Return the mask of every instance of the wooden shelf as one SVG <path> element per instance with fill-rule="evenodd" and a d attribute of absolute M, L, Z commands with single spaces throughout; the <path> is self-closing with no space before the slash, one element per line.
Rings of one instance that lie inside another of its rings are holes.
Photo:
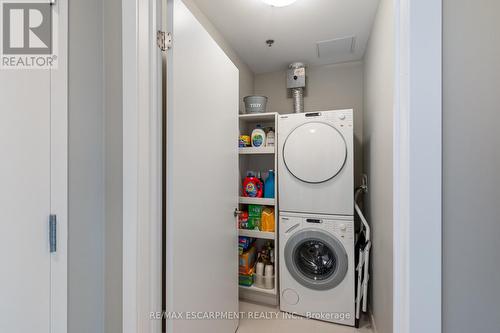
<path fill-rule="evenodd" d="M 249 287 L 245 286 L 239 285 L 240 290 L 251 291 L 259 292 L 267 294 L 276 295 L 276 288 L 272 289 L 265 289 L 256 287 L 253 285 Z"/>
<path fill-rule="evenodd" d="M 262 198 L 244 197 L 240 197 L 239 199 L 239 203 L 242 204 L 253 204 L 258 205 L 275 206 L 275 204 L 276 200 L 273 198 Z"/>
<path fill-rule="evenodd" d="M 239 236 L 242 236 L 255 238 L 262 239 L 275 240 L 275 233 L 273 232 L 265 232 L 257 230 L 256 230 L 239 229 Z"/>
<path fill-rule="evenodd" d="M 239 154 L 243 155 L 258 154 L 275 154 L 275 147 L 264 147 L 260 148 L 250 147 L 241 148 L 240 146 L 239 150 Z"/>

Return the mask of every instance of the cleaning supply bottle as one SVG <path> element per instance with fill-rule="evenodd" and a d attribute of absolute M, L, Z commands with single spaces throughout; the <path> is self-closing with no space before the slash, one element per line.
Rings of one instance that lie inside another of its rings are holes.
<path fill-rule="evenodd" d="M 263 195 L 263 186 L 262 181 L 261 181 L 252 173 L 248 173 L 246 178 L 244 179 L 243 186 L 243 196 L 246 197 L 256 197 L 261 198 Z"/>
<path fill-rule="evenodd" d="M 274 147 L 275 145 L 275 133 L 273 129 L 274 128 L 270 128 L 266 135 L 266 147 Z"/>
<path fill-rule="evenodd" d="M 266 135 L 264 130 L 262 129 L 260 125 L 256 125 L 258 126 L 252 131 L 251 139 L 252 147 L 260 148 L 265 146 L 266 139 Z"/>
<path fill-rule="evenodd" d="M 275 175 L 273 170 L 269 170 L 268 175 L 268 176 L 266 179 L 264 186 L 264 197 L 267 198 L 274 198 L 275 196 Z"/>
<path fill-rule="evenodd" d="M 263 181 L 262 175 L 260 171 L 258 171 L 257 173 L 257 177 L 264 185 L 264 179 Z"/>

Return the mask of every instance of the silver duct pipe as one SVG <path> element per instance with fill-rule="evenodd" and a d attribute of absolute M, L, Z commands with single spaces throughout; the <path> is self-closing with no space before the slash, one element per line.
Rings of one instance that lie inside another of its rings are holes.
<path fill-rule="evenodd" d="M 300 113 L 304 112 L 304 88 L 293 88 L 291 91 L 293 100 L 293 104 L 294 112 L 296 113 Z"/>
<path fill-rule="evenodd" d="M 293 102 L 293 111 L 296 113 L 300 113 L 304 112 L 304 90 L 306 85 L 305 66 L 303 63 L 297 62 L 289 65 L 289 69 L 287 75 L 287 88 L 290 89 Z"/>

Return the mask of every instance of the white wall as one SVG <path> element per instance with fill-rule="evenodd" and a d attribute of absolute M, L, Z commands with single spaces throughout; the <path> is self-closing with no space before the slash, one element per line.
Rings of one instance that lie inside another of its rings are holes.
<path fill-rule="evenodd" d="M 103 76 L 102 0 L 72 0 L 69 6 L 69 234 L 68 297 L 68 331 L 72 333 L 97 333 L 104 332 L 104 223 L 105 219 L 104 148 Z"/>
<path fill-rule="evenodd" d="M 105 171 L 105 185 L 106 189 L 105 200 L 105 290 L 105 333 L 122 333 L 122 276 L 123 216 L 123 196 L 122 185 L 123 155 L 122 143 L 123 139 L 122 96 L 122 62 L 121 55 L 122 40 L 121 36 L 122 30 L 122 11 L 121 0 L 104 0 L 103 6 L 104 78 L 104 107 Z"/>
<path fill-rule="evenodd" d="M 244 105 L 242 100 L 245 96 L 253 94 L 254 82 L 254 74 L 246 64 L 240 59 L 238 55 L 222 35 L 214 26 L 202 11 L 196 5 L 193 0 L 183 0 L 183 2 L 208 32 L 239 70 L 239 76 L 240 106 L 240 110 L 244 110 Z"/>
<path fill-rule="evenodd" d="M 307 67 L 306 71 L 307 79 L 307 89 L 304 103 L 305 111 L 316 111 L 347 108 L 354 108 L 354 122 L 355 144 L 356 151 L 355 156 L 355 165 L 356 183 L 358 185 L 362 169 L 362 154 L 361 143 L 363 139 L 363 65 L 360 61 L 340 64 L 321 66 L 315 66 Z M 286 70 L 281 71 L 255 75 L 254 90 L 255 94 L 268 96 L 268 111 L 283 113 L 289 113 L 293 112 L 293 103 L 291 98 L 287 95 L 286 82 Z"/>
<path fill-rule="evenodd" d="M 443 0 L 443 19 L 443 234 L 443 333 L 500 332 L 500 326 L 500 254 L 500 210 L 498 190 L 500 186 L 500 137 L 498 129 L 500 122 L 500 22 L 498 18 L 500 4 L 499 0 Z"/>
<path fill-rule="evenodd" d="M 122 90 L 121 73 L 121 0 L 72 0 L 69 7 L 69 279 L 68 330 L 72 333 L 118 333 L 122 332 L 121 319 L 122 275 L 121 271 L 122 255 Z"/>
<path fill-rule="evenodd" d="M 393 155 L 393 110 L 394 76 L 395 61 L 394 56 L 395 44 L 393 16 L 394 17 L 393 0 L 381 0 L 370 39 L 365 56 L 365 62 L 364 139 L 363 143 L 365 170 L 369 179 L 369 192 L 366 197 L 366 206 L 368 218 L 373 230 L 372 268 L 371 283 L 371 303 L 375 324 L 379 333 L 390 333 L 394 330 L 392 326 L 393 266 Z"/>

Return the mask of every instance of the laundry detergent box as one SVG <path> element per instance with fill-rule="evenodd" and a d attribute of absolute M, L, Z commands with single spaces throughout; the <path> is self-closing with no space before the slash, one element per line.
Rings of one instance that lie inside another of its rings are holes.
<path fill-rule="evenodd" d="M 240 221 L 239 228 L 242 229 L 254 230 L 259 229 L 260 225 L 261 218 L 259 217 L 254 217 L 246 216 L 246 219 L 243 219 Z"/>
<path fill-rule="evenodd" d="M 262 212 L 264 207 L 261 205 L 254 205 L 250 204 L 249 206 L 248 204 L 248 213 L 249 217 L 254 217 L 261 218 Z"/>
<path fill-rule="evenodd" d="M 252 246 L 246 251 L 242 253 L 239 257 L 239 273 L 242 274 L 250 274 L 254 266 L 256 258 L 256 250 L 255 246 Z"/>
<path fill-rule="evenodd" d="M 253 285 L 254 281 L 254 272 L 253 267 L 248 274 L 239 274 L 239 285 L 247 286 L 248 287 Z"/>
<path fill-rule="evenodd" d="M 250 248 L 255 240 L 254 238 L 247 237 L 243 236 L 239 236 L 239 254 L 242 254 Z"/>
<path fill-rule="evenodd" d="M 259 227 L 260 230 L 266 232 L 274 232 L 275 230 L 275 221 L 274 208 L 273 208 L 268 207 L 263 210 L 261 219 L 261 223 Z"/>
<path fill-rule="evenodd" d="M 260 205 L 248 205 L 248 218 L 247 223 L 245 227 L 242 227 L 245 229 L 256 230 L 260 229 L 261 223 L 262 212 L 264 208 L 264 206 Z"/>
<path fill-rule="evenodd" d="M 259 217 L 249 217 L 248 219 L 248 223 L 242 227 L 242 229 L 255 230 L 259 230 L 261 222 L 261 218 Z"/>

